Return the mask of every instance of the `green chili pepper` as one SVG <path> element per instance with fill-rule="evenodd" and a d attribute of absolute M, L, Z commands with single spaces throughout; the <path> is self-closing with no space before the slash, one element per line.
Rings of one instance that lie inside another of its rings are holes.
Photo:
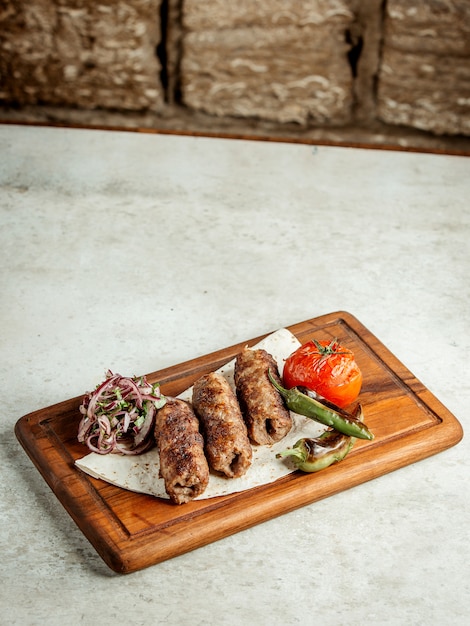
<path fill-rule="evenodd" d="M 333 428 L 341 433 L 353 437 L 371 440 L 375 437 L 361 420 L 362 410 L 359 404 L 357 410 L 354 414 L 346 411 L 328 402 L 315 399 L 304 393 L 296 387 L 288 390 L 279 385 L 269 370 L 268 374 L 270 381 L 282 396 L 288 409 L 296 413 L 314 420 L 322 424 Z"/>
<path fill-rule="evenodd" d="M 293 462 L 297 468 L 305 472 L 316 472 L 344 459 L 353 446 L 355 438 L 342 434 L 335 430 L 330 430 L 325 432 L 317 438 L 303 438 L 296 442 L 293 447 L 277 454 L 276 458 L 292 457 Z"/>

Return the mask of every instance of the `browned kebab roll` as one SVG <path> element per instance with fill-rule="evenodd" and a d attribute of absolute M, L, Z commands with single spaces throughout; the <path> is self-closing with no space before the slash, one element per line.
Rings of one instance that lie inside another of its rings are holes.
<path fill-rule="evenodd" d="M 235 367 L 235 382 L 238 400 L 246 423 L 250 439 L 258 445 L 272 444 L 282 439 L 290 430 L 292 426 L 292 420 L 289 412 L 285 407 L 280 395 L 273 386 L 268 377 L 268 370 L 270 370 L 274 378 L 281 384 L 278 367 L 274 357 L 262 349 L 255 349 L 245 348 L 237 357 Z"/>
<path fill-rule="evenodd" d="M 212 372 L 203 376 L 194 383 L 192 401 L 193 407 L 201 423 L 205 441 L 205 451 L 210 467 L 230 478 L 239 477 L 245 474 L 252 462 L 252 448 L 248 436 L 247 431 L 236 396 L 225 377 L 217 372 Z"/>
<path fill-rule="evenodd" d="M 204 440 L 199 430 L 199 422 L 190 404 L 180 399 L 168 398 L 166 404 L 157 412 L 155 430 L 155 436 L 160 458 L 160 475 L 164 480 L 166 492 L 172 501 L 177 504 L 186 503 L 205 492 L 209 479 L 209 468 L 204 452 Z"/>

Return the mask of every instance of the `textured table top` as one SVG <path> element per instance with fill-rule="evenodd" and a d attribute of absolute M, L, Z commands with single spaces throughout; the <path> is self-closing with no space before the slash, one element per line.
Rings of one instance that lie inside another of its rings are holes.
<path fill-rule="evenodd" d="M 2 125 L 0 129 L 1 380 L 2 384 L 0 491 L 0 603 L 3 623 L 14 624 L 267 624 L 468 624 L 469 614 L 469 445 L 467 439 L 443 453 L 182 556 L 124 577 L 111 573 L 58 502 L 13 435 L 14 424 L 24 414 L 81 394 L 96 384 L 108 367 L 127 375 L 151 372 L 327 312 L 347 310 L 359 319 L 454 413 L 465 429 L 470 419 L 470 282 L 470 161 L 467 157 L 380 150 L 126 132 Z"/>

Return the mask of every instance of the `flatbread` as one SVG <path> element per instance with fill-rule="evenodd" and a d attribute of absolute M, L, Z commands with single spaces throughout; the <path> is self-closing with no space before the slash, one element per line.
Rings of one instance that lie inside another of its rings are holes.
<path fill-rule="evenodd" d="M 271 446 L 253 446 L 253 462 L 246 474 L 239 478 L 226 478 L 212 473 L 206 491 L 196 499 L 205 499 L 238 492 L 271 483 L 295 471 L 295 467 L 290 459 L 276 459 L 276 454 L 294 445 L 297 440 L 303 437 L 317 437 L 326 429 L 322 425 L 291 412 L 293 423 L 292 429 L 284 439 Z M 159 476 L 159 455 L 157 449 L 154 448 L 144 454 L 133 456 L 114 454 L 101 455 L 96 453 L 91 453 L 75 462 L 76 466 L 89 475 L 130 491 L 151 495 L 168 500 L 163 481 Z M 276 359 L 281 376 L 285 360 L 300 344 L 296 337 L 286 329 L 280 329 L 262 340 L 253 348 L 263 348 Z M 218 370 L 225 377 L 234 389 L 234 372 L 235 358 Z M 192 396 L 192 387 L 180 394 L 180 398 L 190 401 Z"/>

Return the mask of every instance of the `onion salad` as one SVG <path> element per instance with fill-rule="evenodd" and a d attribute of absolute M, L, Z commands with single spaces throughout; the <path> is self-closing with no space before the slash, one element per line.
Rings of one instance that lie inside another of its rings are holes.
<path fill-rule="evenodd" d="M 123 377 L 108 370 L 104 381 L 92 392 L 86 393 L 79 408 L 82 417 L 78 431 L 78 441 L 87 445 L 90 450 L 100 454 L 117 453 L 129 455 L 141 454 L 155 445 L 153 434 L 156 411 L 166 403 L 166 398 L 160 391 L 159 383 L 149 384 L 145 377 Z"/>

